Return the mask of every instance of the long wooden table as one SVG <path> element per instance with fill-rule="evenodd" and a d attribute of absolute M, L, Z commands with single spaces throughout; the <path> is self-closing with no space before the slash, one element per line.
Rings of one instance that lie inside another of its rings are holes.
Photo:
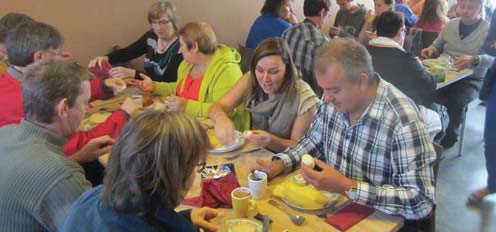
<path fill-rule="evenodd" d="M 294 225 L 286 214 L 268 203 L 272 189 L 290 175 L 294 175 L 298 170 L 294 172 L 286 175 L 282 175 L 270 181 L 268 185 L 268 192 L 263 199 L 256 201 L 257 209 L 261 214 L 269 215 L 273 222 L 271 225 L 271 231 L 338 231 L 336 229 L 325 222 L 323 218 L 310 214 L 297 211 L 285 206 L 287 211 L 294 214 L 305 216 L 305 221 L 303 225 L 299 226 Z M 263 149 L 256 151 L 244 153 L 234 160 L 226 160 L 226 158 L 241 152 L 254 149 L 251 145 L 245 144 L 240 150 L 221 154 L 209 154 L 207 158 L 207 165 L 213 165 L 227 163 L 234 163 L 238 180 L 241 186 L 247 186 L 247 177 L 248 167 L 253 164 L 257 158 L 270 160 L 273 155 L 270 151 Z M 373 214 L 352 227 L 346 231 L 357 232 L 367 231 L 371 232 L 388 231 L 398 231 L 403 225 L 403 218 L 386 214 L 376 210 Z M 125 98 L 125 94 L 110 99 L 93 102 L 89 114 L 97 112 L 102 108 L 106 110 L 114 110 L 119 108 L 120 103 Z M 233 218 L 232 209 L 218 209 L 223 211 L 223 216 L 214 219 L 213 222 L 222 226 L 226 219 Z M 187 198 L 200 195 L 200 177 L 198 173 L 192 188 L 188 193 Z M 341 196 L 335 207 L 338 207 L 346 201 L 346 197 Z M 191 208 L 191 206 L 181 205 L 176 210 Z M 102 163 L 106 164 L 108 157 L 103 156 L 100 160 Z M 207 119 L 199 119 L 204 123 L 212 123 Z"/>
<path fill-rule="evenodd" d="M 294 210 L 286 206 L 286 210 L 291 213 L 304 216 L 305 220 L 304 224 L 300 226 L 294 225 L 286 214 L 268 203 L 268 199 L 271 198 L 270 193 L 275 186 L 280 183 L 288 177 L 296 174 L 300 170 L 284 175 L 278 177 L 268 182 L 268 192 L 263 199 L 256 201 L 257 209 L 261 214 L 268 215 L 274 221 L 271 225 L 271 231 L 338 231 L 336 229 L 325 222 L 323 218 L 310 214 Z M 256 151 L 243 154 L 234 160 L 226 160 L 226 158 L 236 154 L 238 152 L 252 149 L 251 145 L 245 145 L 241 150 L 222 154 L 209 154 L 207 160 L 207 165 L 213 165 L 227 163 L 234 163 L 238 181 L 241 186 L 247 186 L 248 167 L 253 164 L 257 158 L 270 160 L 273 155 L 270 151 L 263 149 Z M 367 231 L 371 232 L 378 231 L 398 231 L 403 225 L 403 218 L 386 214 L 376 210 L 373 214 L 352 227 L 346 231 L 357 232 Z M 198 173 L 192 188 L 187 195 L 188 198 L 200 195 L 200 183 L 201 179 Z M 231 209 L 220 209 L 225 214 L 214 222 L 222 226 L 225 220 L 233 217 Z M 341 196 L 335 207 L 338 207 L 346 201 L 347 197 Z M 186 209 L 192 207 L 184 205 L 179 205 L 178 210 Z"/>

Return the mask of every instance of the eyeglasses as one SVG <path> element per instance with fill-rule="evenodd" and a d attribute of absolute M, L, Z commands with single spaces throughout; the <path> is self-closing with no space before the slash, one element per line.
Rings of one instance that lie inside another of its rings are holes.
<path fill-rule="evenodd" d="M 195 171 L 198 173 L 200 173 L 205 169 L 206 165 L 206 161 L 205 161 L 198 163 L 196 166 Z"/>
<path fill-rule="evenodd" d="M 153 20 L 152 19 L 151 24 L 158 24 L 162 26 L 168 25 L 167 24 L 172 22 L 172 20 L 162 19 L 163 20 L 155 21 L 157 20 Z"/>

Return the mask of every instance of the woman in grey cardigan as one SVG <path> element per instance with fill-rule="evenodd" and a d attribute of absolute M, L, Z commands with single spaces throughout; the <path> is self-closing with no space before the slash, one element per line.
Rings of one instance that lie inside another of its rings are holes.
<path fill-rule="evenodd" d="M 458 138 L 459 130 L 466 106 L 477 97 L 482 84 L 482 80 L 489 66 L 492 64 L 493 58 L 481 53 L 481 48 L 488 33 L 489 27 L 489 23 L 482 19 L 480 15 L 482 8 L 483 0 L 458 0 L 457 13 L 461 17 L 451 20 L 430 47 L 422 50 L 421 54 L 423 58 L 429 58 L 436 57 L 440 55 L 448 55 L 455 58 L 454 67 L 459 70 L 470 68 L 474 69 L 474 74 L 470 77 L 464 79 L 444 88 L 437 93 L 437 102 L 447 107 L 450 120 L 445 136 L 441 143 L 445 148 L 453 146 L 457 142 Z"/>

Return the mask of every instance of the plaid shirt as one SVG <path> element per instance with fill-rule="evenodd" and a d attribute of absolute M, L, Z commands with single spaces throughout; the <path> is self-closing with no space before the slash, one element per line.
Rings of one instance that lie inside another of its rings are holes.
<path fill-rule="evenodd" d="M 313 59 L 316 49 L 320 47 L 325 42 L 330 39 L 318 29 L 313 23 L 308 20 L 303 21 L 287 29 L 283 32 L 282 37 L 288 44 L 288 46 L 291 56 L 294 60 L 296 66 L 300 69 L 309 71 L 313 69 Z"/>
<path fill-rule="evenodd" d="M 309 130 L 303 138 L 293 147 L 274 156 L 283 160 L 286 166 L 286 173 L 298 166 L 302 155 L 307 153 L 325 161 L 346 176 L 358 182 L 358 187 L 350 191 L 357 197 L 353 200 L 373 207 L 388 214 L 400 215 L 407 219 L 415 220 L 423 218 L 429 215 L 434 205 L 434 190 L 435 182 L 433 172 L 433 166 L 436 156 L 427 131 L 413 102 L 389 83 L 381 79 L 378 86 L 376 97 L 355 124 L 349 125 L 346 113 L 336 112 L 332 104 L 320 103 L 316 114 Z"/>

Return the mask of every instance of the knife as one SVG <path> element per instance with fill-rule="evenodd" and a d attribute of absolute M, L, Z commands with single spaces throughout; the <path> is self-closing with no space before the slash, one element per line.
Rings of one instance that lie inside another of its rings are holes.
<path fill-rule="evenodd" d="M 353 202 L 351 199 L 348 199 L 347 201 L 335 208 L 334 208 L 331 210 L 322 214 L 318 214 L 318 216 L 322 218 L 326 218 L 335 213 L 339 211 L 347 206 Z"/>
<path fill-rule="evenodd" d="M 269 232 L 270 219 L 269 218 L 267 215 L 264 215 L 263 218 L 263 230 L 261 231 L 265 232 Z"/>

